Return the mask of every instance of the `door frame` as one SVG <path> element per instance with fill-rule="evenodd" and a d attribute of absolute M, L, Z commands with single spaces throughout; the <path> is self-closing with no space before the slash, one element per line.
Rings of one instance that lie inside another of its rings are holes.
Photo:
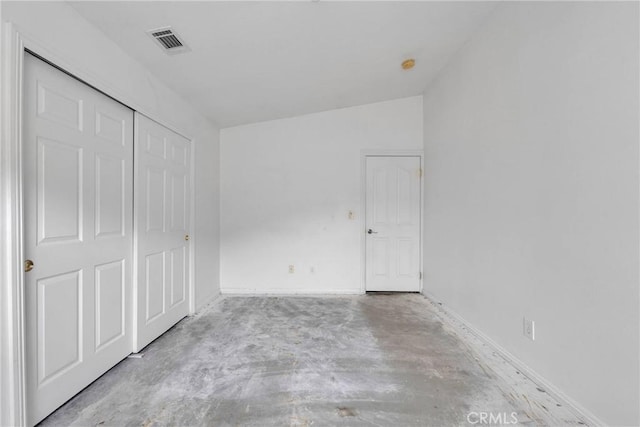
<path fill-rule="evenodd" d="M 62 53 L 41 40 L 35 39 L 14 23 L 0 23 L 0 38 L 2 53 L 0 71 L 0 178 L 0 286 L 0 394 L 4 397 L 0 402 L 0 425 L 25 425 L 27 418 L 26 386 L 25 379 L 26 360 L 25 347 L 25 306 L 22 261 L 24 257 L 23 246 L 23 202 L 22 155 L 23 137 L 22 133 L 24 53 L 29 51 L 93 88 L 185 137 L 195 147 L 193 138 L 135 101 L 127 93 L 119 91 L 108 82 L 82 67 L 77 66 Z M 195 149 L 191 153 L 191 247 L 189 290 L 189 315 L 195 312 L 195 274 L 194 252 L 196 240 L 195 225 Z M 138 167 L 134 158 L 134 171 Z M 134 228 L 133 239 L 137 239 Z"/>
<path fill-rule="evenodd" d="M 361 281 L 360 288 L 362 294 L 366 294 L 366 270 L 367 266 L 366 259 L 366 219 L 367 215 L 366 208 L 366 197 L 367 181 L 366 166 L 367 158 L 372 157 L 419 157 L 421 171 L 424 171 L 424 154 L 423 150 L 415 150 L 373 149 L 363 149 L 360 154 L 361 160 L 361 177 L 360 210 L 362 213 L 360 220 L 361 240 L 360 238 L 361 251 L 361 268 L 360 277 Z M 424 197 L 423 193 L 424 187 L 424 173 L 422 173 L 420 180 L 420 201 L 419 205 L 420 209 L 419 248 L 419 266 L 421 274 L 419 281 L 419 292 L 423 293 L 424 283 L 423 246 L 424 215 Z"/>

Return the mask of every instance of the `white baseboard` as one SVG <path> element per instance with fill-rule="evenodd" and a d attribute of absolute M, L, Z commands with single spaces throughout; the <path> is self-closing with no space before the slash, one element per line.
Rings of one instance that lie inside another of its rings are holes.
<path fill-rule="evenodd" d="M 196 315 L 200 313 L 206 309 L 209 306 L 214 303 L 221 297 L 221 293 L 219 292 L 215 292 L 210 296 L 201 304 L 200 304 L 196 307 L 194 315 Z"/>
<path fill-rule="evenodd" d="M 363 293 L 361 289 L 328 289 L 324 288 L 310 289 L 307 288 L 298 290 L 294 289 L 274 288 L 263 288 L 259 289 L 253 288 L 243 288 L 221 287 L 220 291 L 222 295 L 234 295 L 232 294 L 241 295 L 290 295 L 362 295 Z"/>
<path fill-rule="evenodd" d="M 456 312 L 439 302 L 437 297 L 427 292 L 423 292 L 423 295 L 443 314 L 442 319 L 448 321 L 450 326 L 457 330 L 459 326 L 455 324 L 456 321 L 474 335 L 481 341 L 486 344 L 502 357 L 506 361 L 518 370 L 536 384 L 544 389 L 547 393 L 569 409 L 586 422 L 589 426 L 600 427 L 604 427 L 608 425 L 553 384 L 527 365 L 494 341 L 484 333 L 476 328 Z"/>

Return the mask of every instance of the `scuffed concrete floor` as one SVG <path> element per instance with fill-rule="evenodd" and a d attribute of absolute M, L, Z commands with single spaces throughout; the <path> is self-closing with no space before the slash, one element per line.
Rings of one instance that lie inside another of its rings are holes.
<path fill-rule="evenodd" d="M 445 325 L 429 300 L 419 294 L 395 294 L 339 297 L 223 297 L 199 315 L 184 320 L 145 349 L 143 359 L 126 359 L 43 421 L 42 425 L 133 426 L 195 425 L 212 426 L 323 426 L 329 425 L 424 426 L 468 425 L 479 418 L 470 412 L 502 414 L 503 425 L 513 424 L 513 412 L 519 424 L 538 425 L 559 422 L 578 425 L 583 423 L 564 412 L 541 419 L 531 409 L 532 397 L 528 397 L 491 370 L 454 330 Z M 551 411 L 564 409 L 558 404 Z"/>

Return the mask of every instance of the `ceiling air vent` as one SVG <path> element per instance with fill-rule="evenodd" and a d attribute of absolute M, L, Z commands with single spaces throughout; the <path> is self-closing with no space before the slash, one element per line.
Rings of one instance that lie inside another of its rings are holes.
<path fill-rule="evenodd" d="M 174 54 L 186 52 L 190 50 L 186 45 L 178 34 L 170 27 L 156 29 L 147 31 L 147 34 L 155 40 L 165 53 L 170 54 Z"/>

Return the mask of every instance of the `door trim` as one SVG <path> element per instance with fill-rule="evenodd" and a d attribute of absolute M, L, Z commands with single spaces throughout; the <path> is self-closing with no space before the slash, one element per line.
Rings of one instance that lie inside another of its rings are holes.
<path fill-rule="evenodd" d="M 423 150 L 400 150 L 378 149 L 365 149 L 360 151 L 361 160 L 360 171 L 361 169 L 360 219 L 359 223 L 361 232 L 360 245 L 361 261 L 360 282 L 360 287 L 361 293 L 366 294 L 366 195 L 366 190 L 367 186 L 366 177 L 366 161 L 368 157 L 419 157 L 420 165 L 421 169 L 424 170 L 424 155 Z M 420 180 L 420 221 L 419 244 L 419 262 L 420 270 L 423 274 L 419 281 L 419 292 L 422 293 L 424 286 L 423 245 L 423 227 L 424 197 L 423 193 L 424 187 L 424 172 Z"/>
<path fill-rule="evenodd" d="M 1 358 L 0 383 L 2 395 L 7 397 L 0 402 L 0 425 L 24 425 L 26 421 L 24 333 L 24 312 L 23 277 L 20 264 L 23 257 L 22 236 L 22 163 L 21 155 L 22 137 L 22 106 L 23 54 L 26 43 L 11 24 L 7 24 L 3 37 L 3 46 L 4 51 L 1 86 L 2 104 L 2 139 L 0 147 L 1 171 L 1 193 L 2 201 L 0 237 L 1 251 L 0 259 L 2 307 L 0 311 L 2 315 L 1 354 L 7 356 Z"/>
<path fill-rule="evenodd" d="M 88 85 L 130 108 L 160 123 L 189 140 L 194 148 L 196 140 L 134 100 L 125 92 L 119 91 L 106 81 L 87 70 L 77 66 L 63 54 L 43 41 L 34 38 L 15 24 L 0 22 L 0 40 L 2 48 L 0 74 L 0 183 L 0 268 L 0 392 L 4 398 L 0 402 L 0 425 L 25 425 L 27 409 L 25 379 L 25 313 L 24 284 L 22 266 L 23 253 L 22 152 L 23 138 L 22 134 L 24 54 L 27 50 Z M 191 224 L 192 232 L 189 288 L 190 292 L 189 313 L 193 314 L 195 310 L 195 231 L 195 180 L 195 150 L 191 149 L 192 171 Z"/>

